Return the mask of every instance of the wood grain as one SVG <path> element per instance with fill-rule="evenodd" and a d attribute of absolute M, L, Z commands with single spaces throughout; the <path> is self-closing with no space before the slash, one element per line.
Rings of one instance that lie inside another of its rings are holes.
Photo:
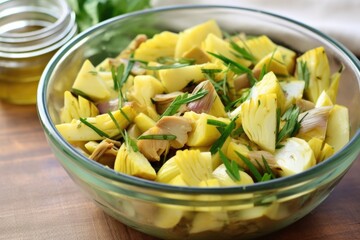
<path fill-rule="evenodd" d="M 0 239 L 62 239 L 73 240 L 91 239 L 152 240 L 156 239 L 129 228 L 105 214 L 92 203 L 71 180 L 52 154 L 46 140 L 38 119 L 35 106 L 17 106 L 4 103 L 0 103 L 0 222 Z M 275 240 L 290 239 L 314 240 L 319 239 L 335 240 L 360 239 L 360 162 L 358 159 L 326 201 L 310 214 L 296 223 L 266 238 Z"/>

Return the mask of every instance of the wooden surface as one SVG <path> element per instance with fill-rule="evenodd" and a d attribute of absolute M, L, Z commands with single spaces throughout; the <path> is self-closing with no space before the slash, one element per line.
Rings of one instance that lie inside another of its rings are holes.
<path fill-rule="evenodd" d="M 16 106 L 0 102 L 0 239 L 66 239 L 89 240 L 93 239 L 154 240 L 155 238 L 145 235 L 127 227 L 103 213 L 88 199 L 72 181 L 56 160 L 45 139 L 44 134 L 37 117 L 35 106 Z M 351 240 L 360 239 L 360 163 L 358 159 L 327 200 L 309 215 L 296 223 L 264 239 L 302 239 Z"/>

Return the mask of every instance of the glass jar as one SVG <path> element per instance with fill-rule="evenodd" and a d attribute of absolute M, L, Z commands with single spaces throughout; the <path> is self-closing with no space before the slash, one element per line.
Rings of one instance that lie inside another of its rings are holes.
<path fill-rule="evenodd" d="M 65 0 L 6 0 L 0 2 L 0 99 L 17 104 L 32 104 L 36 103 L 36 96 L 37 86 L 42 73 L 49 60 L 57 50 L 74 36 L 77 34 L 77 28 L 75 20 L 75 15 Z"/>

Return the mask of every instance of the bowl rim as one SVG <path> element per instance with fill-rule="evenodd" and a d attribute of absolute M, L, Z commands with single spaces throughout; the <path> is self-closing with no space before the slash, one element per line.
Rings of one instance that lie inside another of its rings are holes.
<path fill-rule="evenodd" d="M 273 13 L 257 9 L 234 6 L 220 5 L 197 4 L 191 5 L 187 4 L 185 5 L 173 5 L 169 6 L 152 8 L 125 14 L 108 19 L 95 25 L 80 33 L 63 46 L 51 59 L 44 70 L 40 80 L 37 95 L 37 112 L 43 128 L 48 138 L 52 139 L 62 147 L 63 152 L 67 155 L 80 166 L 102 177 L 111 180 L 137 187 L 171 193 L 192 194 L 221 194 L 244 193 L 250 193 L 260 191 L 271 191 L 283 187 L 287 187 L 307 181 L 327 173 L 341 163 L 342 159 L 354 154 L 357 150 L 356 156 L 360 151 L 356 148 L 360 143 L 360 128 L 356 130 L 355 134 L 343 148 L 325 161 L 317 164 L 311 168 L 303 172 L 291 176 L 279 178 L 264 182 L 259 182 L 254 184 L 225 187 L 211 187 L 207 188 L 193 187 L 184 187 L 165 184 L 135 177 L 117 172 L 94 161 L 89 159 L 76 150 L 73 146 L 64 139 L 56 129 L 54 124 L 51 119 L 47 106 L 47 90 L 50 77 L 60 59 L 71 49 L 93 32 L 104 26 L 123 19 L 131 17 L 159 12 L 192 9 L 222 9 L 237 10 L 264 15 L 294 24 L 315 34 L 322 39 L 327 41 L 345 55 L 358 71 L 360 76 L 360 63 L 353 53 L 342 44 L 336 40 L 316 29 L 298 21 Z M 358 81 L 360 86 L 360 77 Z"/>

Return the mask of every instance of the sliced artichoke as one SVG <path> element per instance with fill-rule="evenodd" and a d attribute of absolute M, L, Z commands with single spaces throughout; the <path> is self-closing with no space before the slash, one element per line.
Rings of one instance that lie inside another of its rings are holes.
<path fill-rule="evenodd" d="M 120 131 L 128 127 L 133 120 L 136 114 L 135 110 L 129 106 L 125 106 L 119 110 L 113 111 L 112 114 L 116 121 L 120 127 L 120 130 L 111 117 L 108 113 L 106 113 L 92 117 L 86 118 L 86 121 L 94 127 L 100 130 L 104 133 L 108 135 L 107 137 L 110 138 L 120 135 Z M 101 140 L 107 138 L 96 131 L 79 120 L 75 119 L 69 123 L 56 124 L 56 128 L 64 138 L 68 141 L 82 141 Z"/>
<path fill-rule="evenodd" d="M 218 37 L 222 38 L 222 34 L 221 30 L 215 20 L 210 20 L 208 21 L 184 30 L 183 32 L 180 32 L 178 41 L 176 47 L 175 54 L 175 58 L 179 58 L 183 56 L 183 54 L 194 47 L 200 47 L 202 42 L 205 40 L 208 35 L 212 33 L 213 34 Z"/>
<path fill-rule="evenodd" d="M 152 127 L 154 127 L 156 124 L 156 122 L 151 118 L 145 114 L 141 112 L 134 118 L 134 122 L 141 132 L 142 133 L 146 131 Z"/>
<path fill-rule="evenodd" d="M 224 164 L 222 164 L 216 168 L 213 172 L 213 176 L 219 181 L 221 186 L 226 186 L 245 185 L 249 185 L 254 183 L 254 182 L 251 176 L 246 173 L 246 172 L 239 170 L 240 180 L 241 181 L 234 181 L 229 175 Z"/>
<path fill-rule="evenodd" d="M 245 41 L 240 40 L 236 42 L 239 46 L 243 46 L 250 50 L 252 55 L 258 60 L 256 61 L 258 61 L 263 58 L 267 55 L 272 52 L 276 49 L 276 45 L 266 36 L 262 35 L 260 36 L 248 39 L 244 42 Z"/>
<path fill-rule="evenodd" d="M 327 90 L 330 85 L 330 68 L 327 56 L 324 47 L 320 47 L 313 49 L 306 52 L 304 54 L 297 58 L 297 63 L 295 77 L 296 77 L 307 82 L 305 89 L 305 94 L 308 99 L 313 102 L 316 103 L 316 102 L 322 91 Z"/>
<path fill-rule="evenodd" d="M 201 64 L 205 63 L 210 62 L 210 58 L 209 57 L 201 48 L 196 46 L 197 47 L 193 47 L 187 51 L 181 56 L 186 59 L 191 59 L 195 60 L 195 64 Z"/>
<path fill-rule="evenodd" d="M 228 220 L 228 217 L 225 211 L 219 211 L 217 212 L 199 212 L 195 215 L 191 224 L 191 228 L 189 232 L 191 234 L 199 233 L 209 231 L 218 231 L 222 229 L 224 225 Z"/>
<path fill-rule="evenodd" d="M 174 157 L 172 157 L 164 163 L 158 171 L 156 181 L 158 182 L 165 183 L 169 183 L 176 177 L 180 175 L 180 171 L 175 161 Z"/>
<path fill-rule="evenodd" d="M 178 91 L 180 91 L 186 87 L 190 83 L 198 83 L 206 79 L 201 69 L 218 69 L 218 65 L 213 63 L 203 63 L 205 64 L 190 65 L 179 68 L 163 69 L 158 71 L 159 77 L 163 85 L 168 93 Z"/>
<path fill-rule="evenodd" d="M 283 142 L 281 142 L 282 147 L 276 150 L 274 156 L 276 162 L 280 168 L 279 173 L 282 176 L 288 176 L 300 173 L 310 168 L 316 164 L 315 156 L 311 148 L 308 143 L 304 140 L 296 137 L 292 137 L 287 139 Z"/>
<path fill-rule="evenodd" d="M 225 108 L 213 85 L 209 80 L 205 80 L 197 85 L 193 91 L 192 93 L 194 94 L 203 89 L 208 91 L 208 93 L 202 98 L 192 102 L 188 103 L 187 107 L 189 111 L 192 111 L 200 114 L 201 113 L 207 113 L 215 117 L 227 117 L 227 115 L 225 111 Z"/>
<path fill-rule="evenodd" d="M 292 105 L 297 103 L 296 102 L 302 99 L 305 86 L 305 82 L 303 81 L 298 80 L 295 80 L 291 81 L 286 81 L 280 82 L 280 85 L 284 93 L 285 97 L 285 102 L 284 106 L 286 110 L 287 109 Z"/>
<path fill-rule="evenodd" d="M 325 90 L 320 94 L 320 95 L 316 102 L 315 107 L 319 107 L 332 106 L 334 105 L 330 97 Z"/>
<path fill-rule="evenodd" d="M 155 61 L 161 57 L 175 57 L 175 48 L 180 35 L 167 31 L 163 31 L 162 33 L 156 34 L 151 38 L 142 43 L 134 52 L 134 58 L 145 61 Z"/>
<path fill-rule="evenodd" d="M 254 142 L 258 145 L 263 149 L 273 153 L 275 150 L 277 122 L 277 99 L 276 94 L 272 93 L 273 94 L 264 94 L 246 101 L 242 105 L 240 113 L 242 125 L 245 132 L 249 139 Z"/>
<path fill-rule="evenodd" d="M 212 168 L 211 152 L 201 152 L 198 150 L 178 150 L 176 153 L 175 162 L 179 168 L 181 177 L 185 181 L 188 186 L 198 186 L 202 181 L 207 180 L 213 178 L 212 173 L 213 169 Z"/>
<path fill-rule="evenodd" d="M 124 144 L 122 144 L 118 152 L 115 160 L 114 169 L 115 171 L 134 176 L 150 180 L 154 180 L 156 177 L 156 173 L 154 169 L 149 162 L 141 152 L 135 151 Z"/>
<path fill-rule="evenodd" d="M 299 115 L 299 121 L 301 121 L 301 126 L 299 131 L 297 135 L 297 137 L 304 139 L 307 141 L 314 137 L 324 140 L 326 136 L 328 121 L 330 112 L 332 108 L 331 106 L 327 106 L 323 107 L 320 107 L 309 110 L 300 114 Z"/>
<path fill-rule="evenodd" d="M 99 113 L 99 111 L 95 104 L 79 95 L 78 97 L 73 96 L 71 92 L 65 90 L 64 95 L 64 106 L 61 110 L 60 115 L 60 119 L 62 123 L 68 123 L 75 119 L 91 117 L 96 117 Z"/>
<path fill-rule="evenodd" d="M 268 54 L 261 59 L 259 61 L 254 67 L 253 70 L 262 70 L 264 67 L 268 72 L 272 72 L 279 75 L 286 76 L 289 74 L 287 67 L 284 62 L 282 52 L 279 50 L 275 49 L 274 51 Z"/>
<path fill-rule="evenodd" d="M 193 147 L 203 147 L 210 146 L 219 138 L 221 134 L 219 132 L 216 128 L 216 126 L 210 125 L 206 122 L 209 120 L 215 120 L 223 122 L 227 124 L 230 122 L 228 118 L 217 118 L 205 113 L 198 114 L 194 112 L 186 112 L 183 117 L 189 119 L 192 123 L 192 130 L 189 134 L 188 137 L 187 145 Z"/>
<path fill-rule="evenodd" d="M 94 101 L 104 101 L 109 100 L 110 95 L 110 91 L 105 83 L 98 74 L 95 68 L 89 60 L 85 60 L 72 86 L 73 92 L 81 93 L 84 97 L 88 97 Z"/>
<path fill-rule="evenodd" d="M 349 116 L 348 109 L 344 106 L 338 105 L 334 105 L 334 106 L 330 112 L 326 134 L 326 137 L 325 142 L 329 144 L 329 145 L 333 147 L 335 152 L 339 151 L 349 140 L 350 136 L 350 131 Z"/>

